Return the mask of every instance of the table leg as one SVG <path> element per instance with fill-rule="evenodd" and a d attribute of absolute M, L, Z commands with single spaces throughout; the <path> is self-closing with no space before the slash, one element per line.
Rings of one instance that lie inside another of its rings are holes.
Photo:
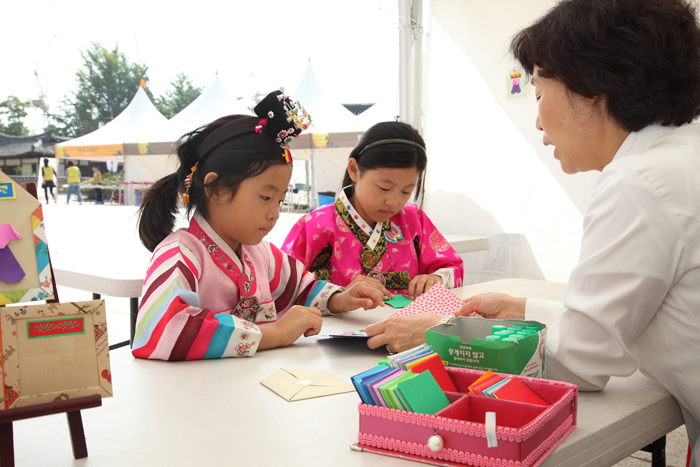
<path fill-rule="evenodd" d="M 0 424 L 0 466 L 5 467 L 14 467 L 14 457 L 13 434 L 13 429 L 12 422 L 8 422 Z"/>
<path fill-rule="evenodd" d="M 137 317 L 138 315 L 139 301 L 138 297 L 131 297 L 130 300 L 130 340 L 132 347 L 133 345 Z"/>
<path fill-rule="evenodd" d="M 86 443 L 82 420 L 80 411 L 66 412 L 69 427 L 74 458 L 79 459 L 84 458 L 88 456 Z"/>
<path fill-rule="evenodd" d="M 665 435 L 641 449 L 643 451 L 651 453 L 652 457 L 651 463 L 651 467 L 666 467 L 665 451 L 666 439 Z"/>
<path fill-rule="evenodd" d="M 131 298 L 131 312 L 132 316 L 130 317 L 131 339 L 127 341 L 120 342 L 109 346 L 109 350 L 111 351 L 130 344 L 133 342 L 135 319 L 133 315 L 134 300 L 136 300 L 136 309 L 138 313 L 138 299 Z M 96 300 L 101 298 L 101 294 L 93 293 L 93 299 Z"/>

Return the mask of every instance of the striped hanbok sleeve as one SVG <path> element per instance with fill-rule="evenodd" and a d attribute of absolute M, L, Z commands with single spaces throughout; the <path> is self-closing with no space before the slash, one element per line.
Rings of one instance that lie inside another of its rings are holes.
<path fill-rule="evenodd" d="M 343 290 L 342 287 L 323 281 L 317 281 L 312 273 L 306 271 L 303 263 L 284 253 L 275 246 L 267 242 L 263 242 L 269 259 L 268 277 L 271 291 L 278 317 L 294 305 L 299 305 L 318 309 L 325 315 L 332 314 L 328 308 L 328 300 L 333 293 Z"/>
<path fill-rule="evenodd" d="M 262 334 L 256 325 L 226 313 L 216 313 L 211 310 L 201 308 L 198 293 L 198 285 L 201 275 L 201 264 L 194 252 L 181 242 L 175 241 L 158 246 L 151 261 L 144 284 L 144 292 L 139 311 L 132 350 L 134 357 L 167 360 L 189 360 L 230 357 L 253 356 L 257 350 Z"/>

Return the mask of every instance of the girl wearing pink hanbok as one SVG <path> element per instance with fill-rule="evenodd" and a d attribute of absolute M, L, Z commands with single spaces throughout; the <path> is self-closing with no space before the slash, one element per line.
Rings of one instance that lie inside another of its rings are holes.
<path fill-rule="evenodd" d="M 422 202 L 424 177 L 427 160 L 424 140 L 415 129 L 405 123 L 395 122 L 384 122 L 375 125 L 364 133 L 356 148 L 351 152 L 341 191 L 332 205 L 323 206 L 307 214 L 298 221 L 285 239 L 282 250 L 305 264 L 318 280 L 325 280 L 341 285 L 378 281 L 384 291 L 403 294 L 412 299 L 426 291 L 438 281 L 449 288 L 462 286 L 463 262 L 419 206 L 408 202 L 412 194 Z"/>
<path fill-rule="evenodd" d="M 292 171 L 291 155 L 286 145 L 307 127 L 311 120 L 301 106 L 276 91 L 269 95 L 254 108 L 258 117 L 236 116 L 223 117 L 184 136 L 176 150 L 181 163 L 178 171 L 158 181 L 146 194 L 140 210 L 139 231 L 143 244 L 154 253 L 145 279 L 132 350 L 134 357 L 167 360 L 184 360 L 252 356 L 259 350 L 290 345 L 300 337 L 318 334 L 322 324 L 321 316 L 383 305 L 381 292 L 369 285 L 360 283 L 347 289 L 316 278 L 301 263 L 262 239 L 276 224 Z M 181 194 L 191 216 L 189 227 L 172 232 Z"/>

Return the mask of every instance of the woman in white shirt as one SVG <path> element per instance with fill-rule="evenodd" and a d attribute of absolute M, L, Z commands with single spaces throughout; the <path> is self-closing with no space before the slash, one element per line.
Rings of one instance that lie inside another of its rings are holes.
<path fill-rule="evenodd" d="M 546 377 L 576 383 L 583 391 L 602 390 L 611 376 L 627 376 L 638 370 L 665 387 L 680 403 L 694 455 L 693 465 L 698 465 L 700 421 L 700 124 L 691 123 L 700 113 L 700 33 L 693 5 L 684 0 L 625 0 L 607 1 L 569 0 L 560 3 L 540 19 L 513 37 L 511 52 L 532 78 L 538 103 L 537 129 L 543 132 L 543 144 L 554 146 L 554 156 L 567 174 L 595 170 L 602 172 L 585 215 L 580 261 L 569 278 L 564 304 L 487 293 L 470 298 L 460 315 L 476 311 L 489 318 L 534 319 L 548 324 Z M 375 336 L 371 346 L 386 344 L 399 351 L 419 325 L 405 320 L 392 332 L 386 322 L 367 327 L 368 334 Z"/>

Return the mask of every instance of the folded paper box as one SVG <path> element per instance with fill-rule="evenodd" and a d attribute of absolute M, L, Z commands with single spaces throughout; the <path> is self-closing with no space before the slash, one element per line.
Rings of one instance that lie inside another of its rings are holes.
<path fill-rule="evenodd" d="M 470 394 L 468 388 L 483 375 L 482 371 L 457 368 L 447 368 L 448 373 L 457 389 L 456 393 L 445 393 L 451 404 L 434 415 L 415 413 L 359 403 L 359 426 L 358 443 L 351 447 L 356 450 L 412 460 L 437 465 L 468 465 L 477 467 L 511 466 L 538 467 L 576 426 L 578 390 L 574 384 L 517 376 L 507 376 L 518 379 L 540 398 L 546 402 L 547 406 L 489 398 Z M 486 413 L 495 413 L 495 427 L 493 431 L 498 446 L 488 447 Z"/>
<path fill-rule="evenodd" d="M 446 366 L 482 370 L 490 370 L 499 372 L 540 378 L 544 378 L 544 350 L 547 328 L 541 323 L 534 321 L 508 320 L 496 320 L 466 317 L 454 318 L 450 323 L 435 326 L 426 330 L 426 344 L 439 354 Z M 496 341 L 485 340 L 485 337 L 491 334 L 493 325 L 534 325 L 540 327 L 540 331 L 520 339 L 516 342 Z"/>

